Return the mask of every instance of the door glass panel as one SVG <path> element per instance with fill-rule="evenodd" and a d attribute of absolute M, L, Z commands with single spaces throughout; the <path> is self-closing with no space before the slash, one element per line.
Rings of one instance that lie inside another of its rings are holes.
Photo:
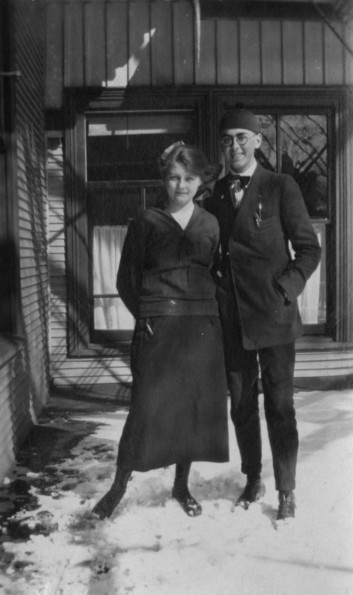
<path fill-rule="evenodd" d="M 322 248 L 322 257 L 319 265 L 307 283 L 305 288 L 298 301 L 302 319 L 304 324 L 326 324 L 327 307 L 326 300 L 327 291 L 326 284 L 326 221 L 329 215 L 328 200 L 328 165 L 327 142 L 327 117 L 323 115 L 297 115 L 286 115 L 280 117 L 280 137 L 281 171 L 294 177 L 300 188 L 310 217 L 315 220 L 313 224 Z"/>
<path fill-rule="evenodd" d="M 327 117 L 323 115 L 287 115 L 280 118 L 282 171 L 293 176 L 300 187 L 310 216 L 316 219 L 328 218 L 328 172 L 327 149 Z"/>
<path fill-rule="evenodd" d="M 161 182 L 159 187 L 154 186 L 154 187 L 150 186 L 146 187 L 144 193 L 144 204 L 145 208 L 157 207 L 162 208 L 166 205 L 166 192 L 164 187 Z"/>
<path fill-rule="evenodd" d="M 116 279 L 123 245 L 126 235 L 129 221 L 136 217 L 141 209 L 141 189 L 135 185 L 119 187 L 115 184 L 95 187 L 91 183 L 89 201 L 89 219 L 91 223 L 92 245 L 93 313 L 93 330 L 132 330 L 134 326 L 134 320 L 119 297 L 116 287 Z"/>
<path fill-rule="evenodd" d="M 160 207 L 163 203 L 165 192 L 161 182 L 154 182 L 147 186 L 134 184 L 124 185 L 113 183 L 104 186 L 100 185 L 90 184 L 89 209 L 89 219 L 91 223 L 92 237 L 93 321 L 94 330 L 114 331 L 127 330 L 134 330 L 134 319 L 124 305 L 118 294 L 116 287 L 116 281 L 123 245 L 126 235 L 129 222 L 139 214 L 145 207 Z"/>
<path fill-rule="evenodd" d="M 309 325 L 322 324 L 326 324 L 326 265 L 326 223 L 315 222 L 313 225 L 322 249 L 322 258 L 317 268 L 309 279 L 304 290 L 297 300 L 303 323 Z"/>
<path fill-rule="evenodd" d="M 87 181 L 112 180 L 158 180 L 160 177 L 157 164 L 157 159 L 166 147 L 175 142 L 182 140 L 186 143 L 195 143 L 195 126 L 193 112 L 188 110 L 178 112 L 142 113 L 127 113 L 104 115 L 89 115 L 87 119 Z"/>
<path fill-rule="evenodd" d="M 327 317 L 327 310 L 326 298 L 327 292 L 326 281 L 326 230 L 328 223 L 329 211 L 328 188 L 327 115 L 312 115 L 294 114 L 290 115 L 274 114 L 263 114 L 259 116 L 263 138 L 262 144 L 255 157 L 265 168 L 291 175 L 298 183 L 322 249 L 322 256 L 320 264 L 308 281 L 304 290 L 298 299 L 299 307 L 304 325 L 325 325 Z"/>
<path fill-rule="evenodd" d="M 127 225 L 128 221 L 137 216 L 141 209 L 142 193 L 140 187 L 135 185 L 128 185 L 120 186 L 113 184 L 109 186 L 89 186 L 89 199 L 88 203 L 89 213 L 89 221 L 91 226 L 100 225 L 98 226 L 111 225 Z"/>
<path fill-rule="evenodd" d="M 271 115 L 259 115 L 263 140 L 262 144 L 256 155 L 257 159 L 265 168 L 291 175 L 296 181 L 301 189 L 310 217 L 314 219 L 324 219 L 329 217 L 328 196 L 328 165 L 327 142 L 327 115 L 312 115 L 295 114 L 275 116 Z M 276 122 L 278 118 L 280 129 L 278 132 Z"/>
<path fill-rule="evenodd" d="M 260 115 L 259 119 L 263 138 L 261 146 L 256 152 L 256 158 L 262 166 L 273 171 L 277 171 L 277 144 L 276 117 L 269 115 Z"/>
<path fill-rule="evenodd" d="M 134 319 L 118 296 L 116 285 L 117 272 L 120 260 L 123 245 L 127 231 L 127 226 L 116 225 L 118 226 L 94 226 L 93 231 L 93 291 L 94 313 L 94 328 L 97 330 L 123 330 L 132 329 L 134 325 Z"/>

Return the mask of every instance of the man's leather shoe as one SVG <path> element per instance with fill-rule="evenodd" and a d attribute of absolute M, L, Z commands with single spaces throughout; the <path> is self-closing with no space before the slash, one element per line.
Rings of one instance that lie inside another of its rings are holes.
<path fill-rule="evenodd" d="M 234 506 L 240 506 L 246 510 L 248 509 L 250 504 L 259 500 L 265 493 L 265 487 L 260 478 L 250 478 L 248 477 L 246 485 L 242 493 L 236 501 Z"/>
<path fill-rule="evenodd" d="M 295 514 L 295 497 L 293 491 L 279 491 L 279 505 L 277 515 L 277 520 L 284 520 L 288 518 L 294 518 Z"/>

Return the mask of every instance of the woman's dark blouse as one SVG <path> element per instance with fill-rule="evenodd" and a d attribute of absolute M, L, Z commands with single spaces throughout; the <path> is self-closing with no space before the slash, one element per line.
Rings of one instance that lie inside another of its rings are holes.
<path fill-rule="evenodd" d="M 135 318 L 142 317 L 181 315 L 205 315 L 218 316 L 218 307 L 215 295 L 215 284 L 210 271 L 219 240 L 219 227 L 215 217 L 195 204 L 193 213 L 187 226 L 184 230 L 167 212 L 156 208 L 147 209 L 130 224 L 124 245 L 117 280 L 117 289 L 122 300 Z"/>

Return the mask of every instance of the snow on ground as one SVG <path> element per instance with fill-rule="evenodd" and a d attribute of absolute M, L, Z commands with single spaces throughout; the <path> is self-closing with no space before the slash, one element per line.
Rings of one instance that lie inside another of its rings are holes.
<path fill-rule="evenodd" d="M 170 497 L 174 467 L 143 473 L 135 473 L 122 503 L 109 520 L 99 521 L 91 516 L 92 507 L 108 488 L 114 473 L 117 444 L 126 416 L 125 410 L 74 412 L 68 416 L 53 415 L 45 424 L 63 439 L 64 459 L 53 448 L 52 459 L 44 469 L 34 472 L 24 467 L 15 469 L 17 479 L 22 474 L 31 485 L 32 510 L 25 507 L 14 516 L 30 534 L 10 538 L 11 521 L 1 540 L 0 595 L 207 595 L 353 595 L 353 390 L 337 392 L 302 392 L 295 394 L 300 440 L 296 495 L 297 509 L 295 520 L 276 523 L 277 496 L 274 485 L 271 459 L 265 423 L 262 415 L 265 497 L 246 511 L 232 507 L 244 484 L 233 429 L 230 422 L 230 462 L 225 464 L 193 463 L 190 481 L 191 492 L 203 505 L 203 516 L 190 519 Z M 76 438 L 73 446 L 67 440 L 68 433 Z"/>

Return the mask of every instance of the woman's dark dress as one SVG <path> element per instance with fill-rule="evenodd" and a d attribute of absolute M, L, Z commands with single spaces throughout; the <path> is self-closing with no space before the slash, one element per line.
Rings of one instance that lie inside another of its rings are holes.
<path fill-rule="evenodd" d="M 195 205 L 193 214 L 185 230 L 166 212 L 159 209 L 148 209 L 130 225 L 124 245 L 117 283 L 119 293 L 125 304 L 137 319 L 131 350 L 131 364 L 133 379 L 131 407 L 120 442 L 117 462 L 120 468 L 142 471 L 190 461 L 206 461 L 223 462 L 228 460 L 227 389 L 224 366 L 222 337 L 215 294 L 215 287 L 210 271 L 218 244 L 218 223 L 212 215 Z"/>

